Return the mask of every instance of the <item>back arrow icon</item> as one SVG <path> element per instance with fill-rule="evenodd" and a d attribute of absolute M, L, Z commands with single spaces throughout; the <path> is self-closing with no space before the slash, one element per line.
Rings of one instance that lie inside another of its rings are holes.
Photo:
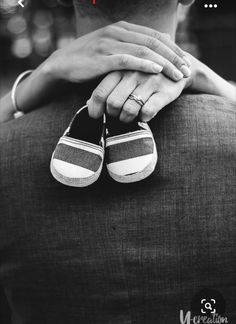
<path fill-rule="evenodd" d="M 24 7 L 23 1 L 25 0 L 19 0 L 18 3 L 21 7 Z"/>

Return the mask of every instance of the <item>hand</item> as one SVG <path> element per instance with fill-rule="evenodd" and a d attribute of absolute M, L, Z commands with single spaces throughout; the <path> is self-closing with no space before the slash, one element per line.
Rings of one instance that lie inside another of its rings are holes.
<path fill-rule="evenodd" d="M 43 103 L 51 99 L 54 89 L 58 89 L 62 85 L 60 81 L 64 81 L 76 83 L 81 83 L 106 74 L 112 71 L 127 70 L 141 71 L 147 73 L 156 74 L 162 71 L 166 76 L 175 81 L 188 77 L 191 73 L 189 68 L 190 64 L 186 55 L 170 38 L 169 35 L 161 33 L 153 29 L 124 22 L 119 22 L 93 32 L 77 39 L 65 48 L 56 51 L 31 74 L 27 79 L 22 81 L 17 90 L 17 99 L 18 107 L 26 112 L 35 109 Z M 0 116 L 0 123 L 13 118 L 14 110 L 9 93 L 0 101 L 0 106 L 4 106 L 4 110 Z"/>
<path fill-rule="evenodd" d="M 140 71 L 148 73 L 158 73 L 162 71 L 166 75 L 173 80 L 177 81 L 181 79 L 185 76 L 188 77 L 191 72 L 188 66 L 189 64 L 185 54 L 175 43 L 171 41 L 168 35 L 146 27 L 123 22 L 119 22 L 93 32 L 77 39 L 68 46 L 53 53 L 44 65 L 49 71 L 54 79 L 68 81 L 76 83 L 81 83 L 105 74 L 112 71 L 125 70 L 131 70 Z"/>
<path fill-rule="evenodd" d="M 161 73 L 157 75 L 150 75 L 145 73 L 128 71 L 119 72 L 113 72 L 107 75 L 97 87 L 94 91 L 88 103 L 89 115 L 94 118 L 100 117 L 105 111 L 110 115 L 114 117 L 119 117 L 120 120 L 127 123 L 132 121 L 139 115 L 141 120 L 147 122 L 151 120 L 160 110 L 173 101 L 178 98 L 188 83 L 188 79 L 183 79 L 178 82 L 172 81 Z M 145 103 L 146 104 L 142 107 L 133 100 L 127 99 L 131 93 L 142 98 Z"/>

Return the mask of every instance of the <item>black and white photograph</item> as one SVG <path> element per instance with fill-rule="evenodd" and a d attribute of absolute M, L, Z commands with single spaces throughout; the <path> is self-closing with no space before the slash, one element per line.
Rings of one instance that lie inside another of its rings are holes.
<path fill-rule="evenodd" d="M 0 324 L 236 324 L 236 1 L 231 0 L 0 0 Z"/>

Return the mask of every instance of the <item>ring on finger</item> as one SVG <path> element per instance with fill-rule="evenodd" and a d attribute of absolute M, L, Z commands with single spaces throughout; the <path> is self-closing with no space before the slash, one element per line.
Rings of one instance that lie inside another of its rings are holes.
<path fill-rule="evenodd" d="M 145 103 L 141 96 L 137 96 L 133 94 L 130 94 L 128 98 L 128 100 L 133 100 L 138 104 L 142 107 L 141 108 L 145 105 Z"/>

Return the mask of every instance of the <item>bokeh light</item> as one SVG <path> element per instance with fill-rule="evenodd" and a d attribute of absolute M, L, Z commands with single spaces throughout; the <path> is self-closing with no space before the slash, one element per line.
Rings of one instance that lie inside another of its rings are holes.
<path fill-rule="evenodd" d="M 37 11 L 33 19 L 34 24 L 39 28 L 44 29 L 50 28 L 53 24 L 53 17 L 50 11 L 48 10 L 40 10 L 38 11 Z"/>
<path fill-rule="evenodd" d="M 20 34 L 24 32 L 26 30 L 27 26 L 26 20 L 23 16 L 19 15 L 14 15 L 16 16 L 11 17 L 8 22 L 7 24 L 7 28 L 10 33 L 15 34 Z"/>
<path fill-rule="evenodd" d="M 29 39 L 25 37 L 21 37 L 16 39 L 15 40 L 12 45 L 12 54 L 16 56 L 16 57 L 21 59 L 24 58 L 28 57 L 32 52 L 32 45 Z"/>

